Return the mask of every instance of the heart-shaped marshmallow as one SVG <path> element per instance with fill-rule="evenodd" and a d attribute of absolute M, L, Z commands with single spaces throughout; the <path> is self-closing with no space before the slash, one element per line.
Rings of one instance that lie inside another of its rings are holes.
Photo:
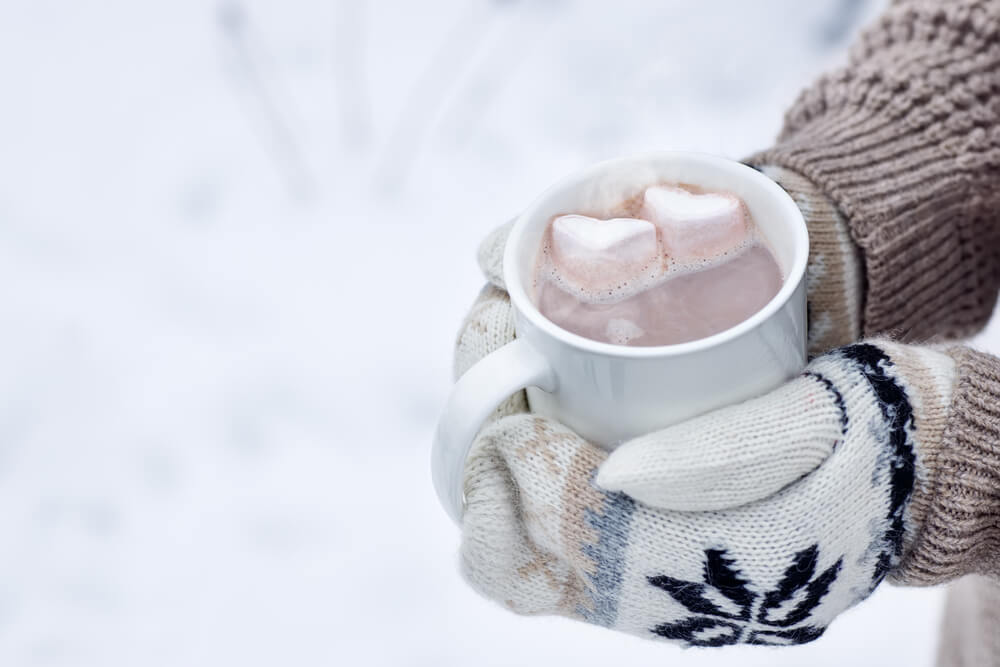
<path fill-rule="evenodd" d="M 697 194 L 677 187 L 661 185 L 648 188 L 644 194 L 641 215 L 652 222 L 659 228 L 667 253 L 681 263 L 714 258 L 745 243 L 749 239 L 750 230 L 745 209 L 740 199 L 733 195 L 720 193 Z"/>
<path fill-rule="evenodd" d="M 633 279 L 656 262 L 659 251 L 655 227 L 650 221 L 634 218 L 618 218 L 602 220 L 586 216 L 573 214 L 560 216 L 553 221 L 551 228 L 551 255 L 556 271 L 571 282 L 585 289 L 604 289 L 616 286 Z"/>

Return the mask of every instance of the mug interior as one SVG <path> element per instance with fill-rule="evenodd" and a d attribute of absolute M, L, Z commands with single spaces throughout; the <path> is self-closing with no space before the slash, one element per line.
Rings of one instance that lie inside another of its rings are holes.
<path fill-rule="evenodd" d="M 721 343 L 756 327 L 786 302 L 803 279 L 808 258 L 808 234 L 802 214 L 789 195 L 773 181 L 754 169 L 732 160 L 699 153 L 662 152 L 617 159 L 597 164 L 556 184 L 535 201 L 518 219 L 509 236 L 504 256 L 504 278 L 515 309 L 539 328 L 573 346 L 608 355 L 636 357 L 683 353 Z M 543 316 L 534 303 L 534 271 L 547 225 L 554 216 L 569 213 L 598 213 L 656 183 L 679 182 L 735 194 L 744 201 L 781 270 L 783 278 L 782 288 L 762 309 L 734 327 L 705 338 L 673 345 L 632 347 L 594 341 L 562 329 Z"/>

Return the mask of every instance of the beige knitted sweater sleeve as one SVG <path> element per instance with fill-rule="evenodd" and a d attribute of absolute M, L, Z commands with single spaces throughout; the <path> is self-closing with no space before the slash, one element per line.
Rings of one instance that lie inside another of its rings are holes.
<path fill-rule="evenodd" d="M 827 75 L 802 94 L 790 110 L 776 146 L 752 158 L 753 163 L 779 166 L 805 176 L 839 208 L 862 255 L 865 279 L 862 324 L 865 335 L 885 334 L 908 341 L 961 337 L 980 329 L 992 314 L 1000 278 L 1000 0 L 911 0 L 895 2 L 877 24 L 865 32 L 853 49 L 846 67 Z M 1000 359 L 964 348 L 950 349 L 959 371 L 942 443 L 923 455 L 927 475 L 910 508 L 919 531 L 896 577 L 906 583 L 933 584 L 974 572 L 1000 579 Z"/>
<path fill-rule="evenodd" d="M 834 201 L 849 221 L 852 238 L 861 250 L 867 282 L 863 316 L 864 333 L 911 341 L 965 336 L 981 327 L 990 317 L 1000 283 L 998 216 L 1000 209 L 1000 0 L 911 0 L 897 3 L 855 43 L 846 66 L 825 76 L 804 92 L 789 111 L 776 147 L 751 158 L 754 163 L 776 165 L 795 171 L 811 180 Z"/>

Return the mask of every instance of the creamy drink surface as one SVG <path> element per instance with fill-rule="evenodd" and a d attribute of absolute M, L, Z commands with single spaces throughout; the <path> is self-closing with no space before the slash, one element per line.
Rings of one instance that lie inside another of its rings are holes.
<path fill-rule="evenodd" d="M 690 342 L 728 329 L 756 313 L 778 293 L 783 282 L 781 271 L 742 201 L 728 193 L 707 191 L 687 184 L 654 184 L 609 210 L 556 216 L 549 222 L 535 268 L 533 296 L 542 315 L 566 330 L 597 341 L 623 345 L 652 346 Z"/>

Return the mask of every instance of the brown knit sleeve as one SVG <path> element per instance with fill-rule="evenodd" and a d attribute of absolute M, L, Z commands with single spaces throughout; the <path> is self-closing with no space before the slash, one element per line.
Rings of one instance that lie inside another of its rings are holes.
<path fill-rule="evenodd" d="M 876 25 L 866 31 L 852 50 L 848 65 L 819 79 L 791 108 L 776 146 L 751 158 L 756 165 L 776 165 L 798 172 L 816 184 L 846 216 L 852 237 L 862 252 L 866 279 L 863 325 L 865 335 L 886 334 L 908 341 L 965 336 L 983 326 L 991 314 L 1000 284 L 1000 83 L 1000 0 L 912 0 L 895 3 Z"/>
<path fill-rule="evenodd" d="M 917 486 L 909 510 L 912 519 L 919 527 L 911 545 L 894 577 L 901 584 L 935 584 L 969 574 L 984 574 L 1000 581 L 1000 359 L 963 347 L 947 350 L 956 363 L 957 381 L 941 441 L 920 452 L 926 476 Z"/>

